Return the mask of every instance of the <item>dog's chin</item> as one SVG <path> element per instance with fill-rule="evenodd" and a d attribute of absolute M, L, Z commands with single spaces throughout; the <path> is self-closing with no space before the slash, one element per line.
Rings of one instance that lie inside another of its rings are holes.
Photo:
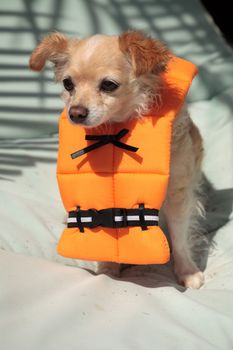
<path fill-rule="evenodd" d="M 79 124 L 80 126 L 87 129 L 90 128 L 95 128 L 100 126 L 106 123 L 105 121 L 101 119 L 102 120 L 93 120 L 90 118 L 89 120 L 89 118 L 83 122 Z"/>
<path fill-rule="evenodd" d="M 94 120 L 90 117 L 87 118 L 82 120 L 83 119 L 77 120 L 79 119 L 73 120 L 69 117 L 68 118 L 69 122 L 73 125 L 85 128 L 92 128 L 97 127 L 105 123 L 103 120 Z"/>
<path fill-rule="evenodd" d="M 100 126 L 112 124 L 116 123 L 120 123 L 124 122 L 129 119 L 129 116 L 127 115 L 119 115 L 113 115 L 106 117 L 107 116 L 98 117 L 94 117 L 90 115 L 87 118 L 79 120 L 77 118 L 75 121 L 70 119 L 68 116 L 69 122 L 73 125 L 74 125 L 88 129 L 93 128 L 99 127 Z"/>

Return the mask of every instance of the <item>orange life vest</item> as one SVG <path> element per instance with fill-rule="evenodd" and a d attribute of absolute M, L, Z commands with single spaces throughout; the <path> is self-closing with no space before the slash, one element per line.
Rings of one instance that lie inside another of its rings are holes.
<path fill-rule="evenodd" d="M 67 257 L 87 260 L 106 261 L 141 264 L 159 264 L 166 263 L 170 257 L 169 245 L 165 236 L 158 224 L 158 212 L 162 205 L 166 194 L 169 177 L 170 154 L 172 130 L 172 124 L 184 101 L 193 78 L 197 71 L 196 66 L 190 62 L 175 57 L 170 61 L 167 71 L 163 74 L 164 86 L 162 90 L 162 106 L 158 111 L 139 119 L 132 119 L 122 123 L 115 123 L 105 129 L 104 126 L 91 129 L 86 129 L 71 124 L 66 115 L 66 109 L 61 115 L 59 125 L 59 145 L 57 169 L 57 177 L 61 195 L 65 209 L 69 212 L 68 227 L 64 229 L 58 245 L 58 253 Z M 96 143 L 102 143 L 95 149 L 91 150 Z M 134 152 L 134 147 L 138 147 L 138 151 Z"/>

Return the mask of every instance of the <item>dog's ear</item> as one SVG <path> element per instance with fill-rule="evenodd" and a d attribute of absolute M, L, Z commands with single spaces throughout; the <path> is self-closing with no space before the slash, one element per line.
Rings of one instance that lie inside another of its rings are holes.
<path fill-rule="evenodd" d="M 45 37 L 33 51 L 29 62 L 29 66 L 32 70 L 39 71 L 43 69 L 47 60 L 48 60 L 55 64 L 55 66 L 61 62 L 65 62 L 68 57 L 68 44 L 69 40 L 66 36 L 62 34 L 57 32 L 58 33 L 53 33 Z"/>
<path fill-rule="evenodd" d="M 159 74 L 165 71 L 168 62 L 172 56 L 171 52 L 169 50 L 161 41 L 152 39 L 151 37 L 147 36 L 141 32 L 137 31 L 131 31 L 123 33 L 119 37 L 119 46 L 121 51 L 128 56 L 132 64 L 135 74 L 137 77 L 144 74 L 149 73 Z"/>

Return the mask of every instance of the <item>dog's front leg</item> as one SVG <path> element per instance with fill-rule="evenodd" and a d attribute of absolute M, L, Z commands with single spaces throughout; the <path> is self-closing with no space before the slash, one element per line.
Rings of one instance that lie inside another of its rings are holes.
<path fill-rule="evenodd" d="M 193 189 L 189 187 L 169 188 L 167 198 L 164 204 L 164 213 L 172 243 L 172 250 L 174 261 L 174 270 L 179 282 L 188 288 L 199 289 L 204 282 L 204 275 L 197 267 L 191 256 L 191 252 L 188 240 L 190 234 L 194 227 L 193 223 L 196 222 L 198 213 L 197 207 L 198 205 L 198 199 Z"/>

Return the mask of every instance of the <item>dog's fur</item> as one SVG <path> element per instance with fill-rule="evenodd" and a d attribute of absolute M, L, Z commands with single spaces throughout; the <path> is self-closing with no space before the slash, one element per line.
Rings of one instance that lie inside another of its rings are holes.
<path fill-rule="evenodd" d="M 59 33 L 54 33 L 44 38 L 33 52 L 30 61 L 30 68 L 37 71 L 42 70 L 47 60 L 52 62 L 55 66 L 55 76 L 57 80 L 71 79 L 73 86 L 70 91 L 64 90 L 63 97 L 69 113 L 68 118 L 84 127 L 90 127 L 101 125 L 106 129 L 110 123 L 122 121 L 132 118 L 142 117 L 153 108 L 159 108 L 161 83 L 160 73 L 164 71 L 171 56 L 170 51 L 159 41 L 146 36 L 140 32 L 131 31 L 124 33 L 119 36 L 111 36 L 97 35 L 83 39 L 71 39 Z M 199 131 L 190 118 L 185 106 L 175 120 L 173 127 L 170 179 L 166 198 L 162 210 L 167 223 L 172 243 L 174 262 L 174 269 L 179 282 L 190 288 L 199 288 L 204 282 L 203 274 L 198 268 L 192 259 L 189 241 L 190 236 L 198 230 L 198 217 L 204 211 L 197 195 L 201 179 L 201 165 L 203 154 L 202 140 Z M 102 82 L 106 80 L 117 84 L 117 88 L 113 91 L 108 92 L 101 90 Z M 108 263 L 100 265 L 102 271 L 106 271 L 106 267 L 118 270 L 118 264 Z M 85 118 L 79 118 L 85 111 Z"/>

